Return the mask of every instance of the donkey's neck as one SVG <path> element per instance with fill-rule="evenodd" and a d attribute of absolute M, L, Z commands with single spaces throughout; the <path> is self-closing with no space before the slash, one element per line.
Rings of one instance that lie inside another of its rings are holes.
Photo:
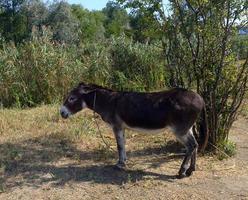
<path fill-rule="evenodd" d="M 115 102 L 116 96 L 113 94 L 114 92 L 106 90 L 102 90 L 102 89 L 100 90 L 96 90 L 96 91 L 89 94 L 85 97 L 85 101 L 88 108 L 102 116 L 107 113 L 111 112 L 115 106 Z"/>

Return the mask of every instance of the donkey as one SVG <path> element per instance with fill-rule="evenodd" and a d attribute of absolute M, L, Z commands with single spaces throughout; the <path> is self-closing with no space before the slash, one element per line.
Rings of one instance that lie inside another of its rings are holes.
<path fill-rule="evenodd" d="M 61 116 L 64 118 L 68 118 L 69 116 L 78 112 L 85 108 L 88 108 L 99 114 L 103 120 L 112 127 L 116 139 L 119 159 L 116 165 L 117 168 L 122 169 L 125 167 L 125 161 L 127 160 L 125 148 L 125 129 L 129 129 L 137 131 L 159 132 L 168 127 L 172 129 L 178 141 L 184 145 L 187 150 L 179 171 L 179 178 L 191 175 L 195 168 L 198 145 L 193 133 L 193 127 L 200 113 L 202 113 L 204 123 L 199 134 L 201 145 L 200 149 L 203 150 L 206 146 L 208 139 L 208 135 L 206 119 L 205 104 L 203 99 L 199 94 L 181 88 L 177 88 L 165 91 L 149 93 L 133 92 L 125 92 L 115 91 L 93 84 L 80 83 L 76 88 L 72 89 L 60 109 Z"/>

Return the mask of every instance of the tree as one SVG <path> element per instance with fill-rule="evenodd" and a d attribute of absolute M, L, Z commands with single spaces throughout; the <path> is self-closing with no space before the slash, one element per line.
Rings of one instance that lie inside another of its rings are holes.
<path fill-rule="evenodd" d="M 90 40 L 90 41 L 102 39 L 104 38 L 105 29 L 103 24 L 105 19 L 105 18 L 104 14 L 100 11 L 91 11 L 91 12 L 86 9 L 85 9 L 79 5 L 75 5 L 75 4 L 71 6 L 72 10 L 72 15 L 73 13 L 74 17 L 78 19 L 79 23 L 80 34 L 79 32 L 80 41 L 85 41 Z"/>
<path fill-rule="evenodd" d="M 106 7 L 101 11 L 105 14 L 106 18 L 105 22 L 106 36 L 108 37 L 111 35 L 119 36 L 123 33 L 129 28 L 129 17 L 125 9 L 121 8 L 119 4 L 115 2 L 111 1 L 109 1 L 106 5 Z"/>
<path fill-rule="evenodd" d="M 22 6 L 24 2 L 24 0 L 0 0 L 0 11 L 1 9 L 0 16 L 0 31 L 1 35 L 5 38 L 5 40 L 9 41 L 11 40 L 15 42 L 19 42 L 26 37 L 27 31 L 27 19 L 26 17 L 21 11 Z"/>
<path fill-rule="evenodd" d="M 79 25 L 79 21 L 73 16 L 71 6 L 67 3 L 63 1 L 50 5 L 50 12 L 48 17 L 47 24 L 48 25 L 52 28 L 53 34 L 53 39 L 60 42 L 69 43 L 78 43 L 79 41 L 79 31 L 78 33 Z"/>
<path fill-rule="evenodd" d="M 130 31 L 132 36 L 134 40 L 141 42 L 149 42 L 155 40 L 160 40 L 162 36 L 162 32 L 161 31 L 159 22 L 152 17 L 148 16 L 150 15 L 143 12 L 137 11 L 138 12 L 130 13 L 130 25 L 131 29 Z"/>
<path fill-rule="evenodd" d="M 238 113 L 238 110 L 244 98 L 245 93 L 248 88 L 247 82 L 248 76 L 248 56 L 246 51 L 246 60 L 238 63 L 231 49 L 231 39 L 235 33 L 235 24 L 237 20 L 247 22 L 247 18 L 242 18 L 243 13 L 247 10 L 248 1 L 236 0 L 223 0 L 219 1 L 203 0 L 198 1 L 188 0 L 170 0 L 170 12 L 166 14 L 162 0 L 148 0 L 142 1 L 134 0 L 130 1 L 122 0 L 118 0 L 124 6 L 130 8 L 135 12 L 141 12 L 148 13 L 150 17 L 158 21 L 160 25 L 160 29 L 163 33 L 161 40 L 162 46 L 167 63 L 165 67 L 169 74 L 170 78 L 169 86 L 178 86 L 193 89 L 202 95 L 206 103 L 207 115 L 210 136 L 209 141 L 209 145 L 216 145 L 224 148 L 228 142 L 228 134 L 233 123 Z"/>
<path fill-rule="evenodd" d="M 248 50 L 248 36 L 247 34 L 245 35 L 237 35 L 237 36 L 233 38 L 232 49 L 235 53 L 239 60 L 240 59 L 245 59 L 246 55 L 246 53 Z"/>
<path fill-rule="evenodd" d="M 49 11 L 45 4 L 45 3 L 40 0 L 28 0 L 27 2 L 26 0 L 22 7 L 22 12 L 25 13 L 27 19 L 27 23 L 28 33 L 31 34 L 33 27 L 35 27 L 41 31 L 43 25 L 45 25 L 49 14 Z"/>

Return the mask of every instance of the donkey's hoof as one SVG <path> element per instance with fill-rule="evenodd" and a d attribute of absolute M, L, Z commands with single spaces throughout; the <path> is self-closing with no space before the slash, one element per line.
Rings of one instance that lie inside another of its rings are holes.
<path fill-rule="evenodd" d="M 186 177 L 188 176 L 184 173 L 180 173 L 182 174 L 178 174 L 177 177 L 179 179 L 181 179 Z"/>
<path fill-rule="evenodd" d="M 191 168 L 189 168 L 186 172 L 186 173 L 187 176 L 191 176 L 194 170 L 195 172 L 195 169 Z"/>
<path fill-rule="evenodd" d="M 126 168 L 126 167 L 125 163 L 116 163 L 118 164 L 114 165 L 114 169 L 117 170 L 125 170 Z"/>

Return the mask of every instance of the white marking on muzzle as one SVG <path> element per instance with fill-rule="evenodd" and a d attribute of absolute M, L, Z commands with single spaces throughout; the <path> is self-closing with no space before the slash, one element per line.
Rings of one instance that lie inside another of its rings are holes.
<path fill-rule="evenodd" d="M 85 101 L 82 101 L 82 109 L 87 108 L 87 103 L 86 105 Z"/>
<path fill-rule="evenodd" d="M 63 113 L 64 114 L 68 116 L 68 117 L 72 114 L 67 107 L 63 106 L 61 106 L 60 111 L 61 115 Z"/>

